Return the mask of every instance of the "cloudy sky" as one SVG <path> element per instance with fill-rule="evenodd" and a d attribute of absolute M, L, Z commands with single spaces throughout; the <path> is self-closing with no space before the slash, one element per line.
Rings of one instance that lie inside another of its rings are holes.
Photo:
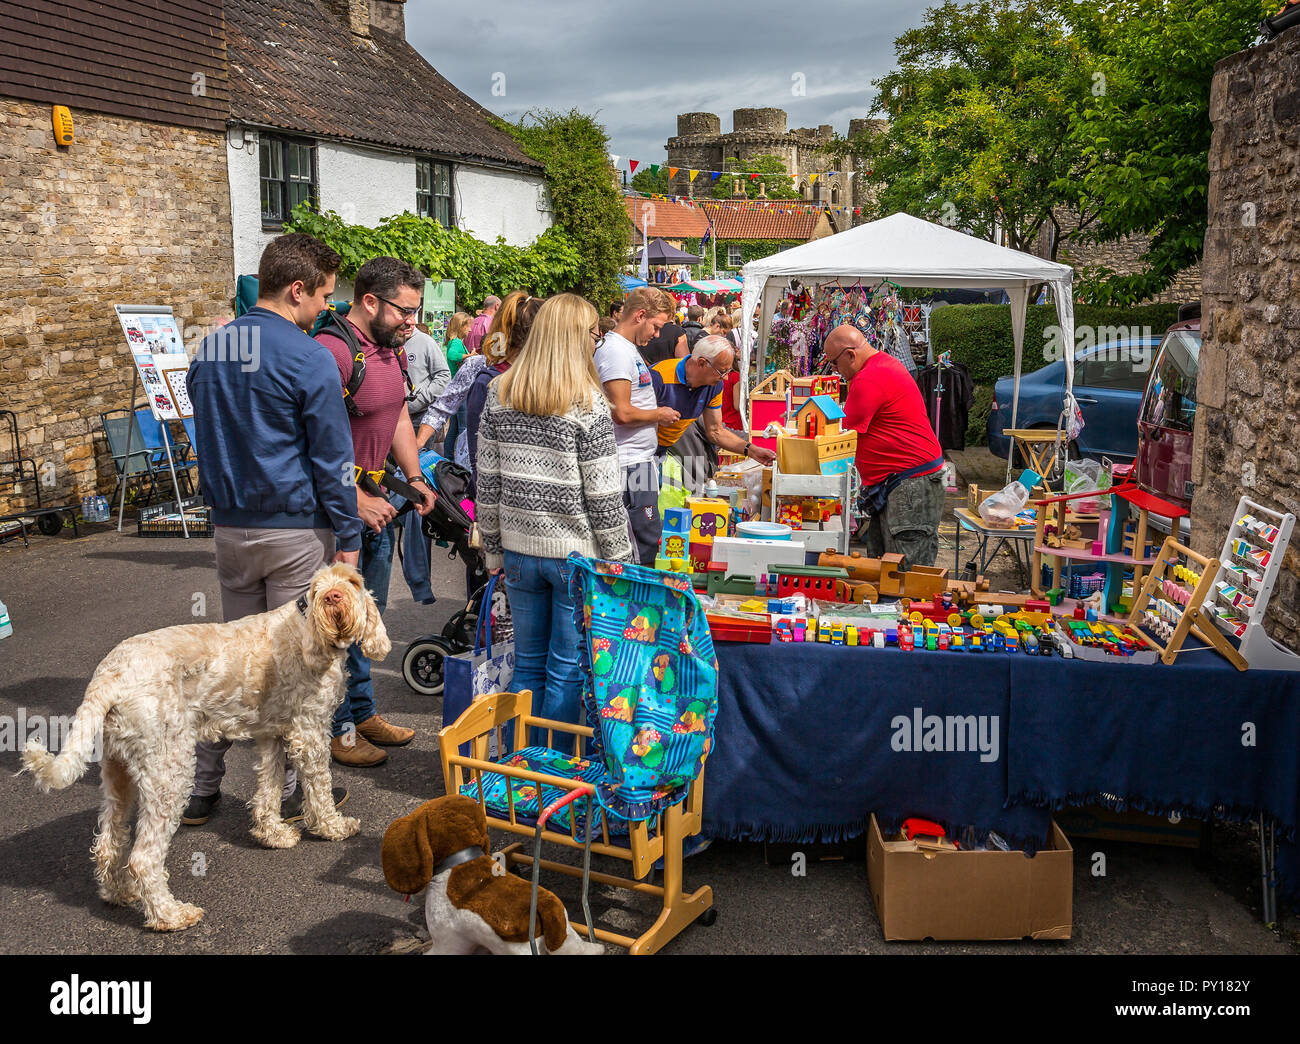
<path fill-rule="evenodd" d="M 867 115 L 875 93 L 870 83 L 893 67 L 893 39 L 904 29 L 920 24 L 927 4 L 903 0 L 821 0 L 820 4 L 774 3 L 763 0 L 693 4 L 617 4 L 599 0 L 479 0 L 452 4 L 442 0 L 407 0 L 407 39 L 458 88 L 503 117 L 516 118 L 530 108 L 576 109 L 595 114 L 608 130 L 612 152 L 648 164 L 665 160 L 665 141 L 676 132 L 676 114 L 704 110 L 720 115 L 723 132 L 730 131 L 732 109 L 771 106 L 787 109 L 790 127 L 832 125 L 837 133 L 846 134 L 850 117 Z M 793 93 L 802 81 L 803 96 Z"/>

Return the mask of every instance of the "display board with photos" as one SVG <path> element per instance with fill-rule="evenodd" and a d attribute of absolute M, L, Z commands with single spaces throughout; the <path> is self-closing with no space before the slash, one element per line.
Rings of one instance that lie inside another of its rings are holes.
<path fill-rule="evenodd" d="M 193 417 L 193 412 L 185 382 L 189 364 L 178 322 L 169 306 L 117 305 L 115 308 L 151 411 L 155 419 L 162 421 Z"/>

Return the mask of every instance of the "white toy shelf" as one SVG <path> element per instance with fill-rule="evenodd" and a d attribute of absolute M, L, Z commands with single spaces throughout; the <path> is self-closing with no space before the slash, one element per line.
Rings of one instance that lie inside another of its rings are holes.
<path fill-rule="evenodd" d="M 1238 651 L 1251 668 L 1300 671 L 1300 657 L 1274 640 L 1265 632 L 1263 623 L 1295 523 L 1294 514 L 1276 512 L 1244 496 L 1240 500 L 1219 557 L 1220 564 L 1212 585 L 1212 603 L 1207 600 L 1206 611 L 1224 633 L 1238 641 Z"/>

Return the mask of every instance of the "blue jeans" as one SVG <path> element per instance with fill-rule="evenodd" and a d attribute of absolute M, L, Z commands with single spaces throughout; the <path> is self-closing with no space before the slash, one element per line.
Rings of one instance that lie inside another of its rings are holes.
<path fill-rule="evenodd" d="M 504 568 L 515 635 L 515 665 L 512 686 L 515 691 L 532 690 L 533 715 L 566 723 L 583 724 L 581 682 L 578 664 L 578 648 L 583 639 L 573 620 L 574 605 L 561 572 L 564 560 L 534 557 L 505 551 Z M 570 737 L 556 733 L 554 748 L 567 754 L 574 750 Z M 530 734 L 530 744 L 546 745 L 546 732 L 535 728 Z"/>
<path fill-rule="evenodd" d="M 376 713 L 369 659 L 361 654 L 358 645 L 354 644 L 348 650 L 346 668 L 348 679 L 344 699 L 334 715 L 332 733 L 336 737 L 344 734 L 351 726 L 365 721 Z M 363 533 L 359 566 L 367 588 L 372 593 L 381 616 L 386 607 L 395 543 L 394 526 L 390 523 L 378 534 L 367 527 Z"/>

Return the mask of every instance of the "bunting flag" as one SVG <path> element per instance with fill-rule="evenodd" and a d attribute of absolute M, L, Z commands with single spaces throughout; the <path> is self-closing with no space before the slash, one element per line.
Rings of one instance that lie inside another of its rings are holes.
<path fill-rule="evenodd" d="M 618 167 L 620 159 L 620 155 L 612 154 L 611 152 L 610 157 L 613 166 Z"/>
<path fill-rule="evenodd" d="M 757 173 L 749 173 L 749 181 L 753 181 L 757 179 L 758 175 Z"/>
<path fill-rule="evenodd" d="M 711 171 L 711 180 L 716 183 L 721 176 L 721 172 L 717 171 Z"/>
<path fill-rule="evenodd" d="M 653 176 L 657 176 L 660 169 L 660 164 L 651 164 L 648 169 Z"/>
<path fill-rule="evenodd" d="M 809 182 L 810 185 L 815 183 L 819 175 L 815 173 L 810 175 Z"/>
<path fill-rule="evenodd" d="M 693 183 L 693 182 L 700 171 L 693 169 L 689 170 L 689 181 Z"/>
<path fill-rule="evenodd" d="M 669 178 L 675 178 L 680 168 L 669 166 L 668 168 Z"/>
<path fill-rule="evenodd" d="M 629 160 L 630 173 L 635 174 L 636 169 L 639 164 L 639 161 L 633 160 Z"/>

